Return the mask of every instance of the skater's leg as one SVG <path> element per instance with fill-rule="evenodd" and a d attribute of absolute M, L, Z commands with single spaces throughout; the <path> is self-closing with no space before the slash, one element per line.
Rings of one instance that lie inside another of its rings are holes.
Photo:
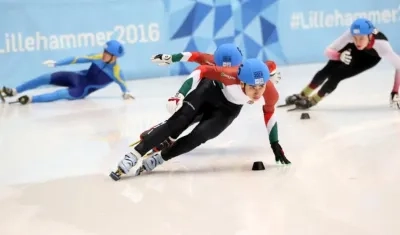
<path fill-rule="evenodd" d="M 339 61 L 334 61 L 330 60 L 326 65 L 325 67 L 320 70 L 316 73 L 311 81 L 300 93 L 300 95 L 306 97 L 312 94 L 312 92 L 325 82 L 330 76 L 333 72 L 341 66 L 345 66 L 346 65 Z"/>
<path fill-rule="evenodd" d="M 51 102 L 64 99 L 71 100 L 76 99 L 70 95 L 70 93 L 69 89 L 62 89 L 53 92 L 39 95 L 32 96 L 32 101 L 30 102 L 34 103 Z"/>
<path fill-rule="evenodd" d="M 165 140 L 153 148 L 152 150 L 156 152 L 163 150 L 163 149 L 171 146 L 178 138 L 181 134 L 182 132 L 180 133 L 174 133 L 169 137 Z M 140 138 L 142 141 L 144 137 L 149 134 L 157 128 L 164 124 L 167 121 L 165 121 L 156 125 L 145 131 L 140 134 Z M 202 116 L 202 114 L 200 114 L 196 116 L 194 120 L 189 126 L 191 126 L 197 123 L 201 120 Z"/>
<path fill-rule="evenodd" d="M 61 72 L 56 72 L 52 74 L 51 75 L 50 83 L 51 85 L 67 87 L 72 88 L 82 86 L 82 83 L 84 79 L 84 76 L 76 72 L 60 71 Z"/>
<path fill-rule="evenodd" d="M 322 98 L 331 93 L 335 90 L 340 82 L 348 78 L 353 77 L 368 70 L 372 68 L 378 64 L 380 60 L 379 58 L 370 58 L 369 60 L 367 59 L 363 60 L 362 64 L 360 63 L 354 66 L 343 69 L 341 73 L 338 72 L 340 71 L 335 72 L 321 88 L 316 94 L 312 96 L 312 100 L 316 103 L 315 104 L 319 102 Z"/>
<path fill-rule="evenodd" d="M 241 110 L 241 106 L 239 106 L 234 110 L 228 111 L 224 109 L 215 109 L 205 113 L 202 120 L 200 122 L 189 134 L 177 140 L 174 145 L 161 151 L 161 155 L 163 156 L 164 160 L 168 160 L 172 158 L 183 154 L 189 152 L 197 147 L 218 136 L 236 119 Z"/>
<path fill-rule="evenodd" d="M 23 96 L 18 99 L 18 100 L 21 104 L 34 103 L 38 103 L 51 102 L 59 100 L 73 100 L 82 99 L 86 96 L 85 91 L 85 87 L 77 87 L 75 88 L 71 88 L 58 90 L 53 92 L 39 95 L 35 95 L 31 97 L 27 96 Z"/>
<path fill-rule="evenodd" d="M 211 89 L 219 89 L 212 86 L 211 80 L 203 80 L 205 81 L 201 84 L 185 98 L 182 107 L 173 114 L 165 123 L 154 129 L 147 135 L 141 141 L 134 149 L 140 157 L 145 154 L 154 147 L 161 143 L 175 133 L 181 133 L 189 127 L 192 123 L 197 115 L 200 108 L 204 103 L 204 96 L 210 93 Z"/>
<path fill-rule="evenodd" d="M 318 71 L 314 76 L 311 82 L 298 94 L 294 94 L 287 97 L 286 96 L 285 102 L 287 105 L 291 105 L 296 103 L 297 101 L 305 99 L 312 94 L 315 89 L 316 89 L 322 84 L 330 77 L 333 72 L 342 66 L 346 66 L 344 64 L 338 61 L 334 61 L 330 60 L 325 66 L 325 67 Z"/>
<path fill-rule="evenodd" d="M 178 110 L 164 123 L 163 123 L 158 127 L 153 129 L 147 133 L 136 147 L 130 153 L 125 155 L 124 159 L 119 162 L 118 166 L 119 172 L 127 174 L 132 167 L 136 164 L 138 159 L 144 155 L 150 150 L 158 145 L 175 133 L 181 133 L 192 124 L 194 120 L 199 113 L 200 109 L 207 101 L 207 99 L 211 99 L 216 103 L 224 102 L 225 98 L 221 99 L 223 95 L 220 88 L 214 85 L 214 83 L 210 80 L 205 79 L 200 82 L 197 88 L 185 97 L 182 107 Z"/>
<path fill-rule="evenodd" d="M 151 171 L 159 165 L 175 157 L 191 151 L 202 144 L 216 137 L 222 133 L 233 121 L 238 115 L 240 113 L 241 107 L 238 106 L 237 110 L 228 112 L 225 110 L 217 109 L 211 110 L 205 113 L 202 120 L 200 122 L 193 130 L 192 132 L 185 136 L 179 139 L 170 147 L 162 150 L 161 153 L 157 153 L 150 157 L 143 160 L 143 168 L 147 171 Z"/>
<path fill-rule="evenodd" d="M 201 113 L 197 115 L 194 120 L 190 125 L 191 126 L 198 123 L 202 120 L 203 114 L 204 113 Z M 175 133 L 171 134 L 170 138 L 175 141 L 182 133 L 182 132 L 180 133 Z"/>
<path fill-rule="evenodd" d="M 14 89 L 4 88 L 9 90 L 9 92 L 4 91 L 2 91 L 8 95 L 6 96 L 13 96 L 19 93 L 23 93 L 23 92 L 37 88 L 44 85 L 52 85 L 61 86 L 72 87 L 76 86 L 79 81 L 80 77 L 81 76 L 74 72 L 55 72 L 57 73 L 48 74 L 44 74 L 40 76 L 26 82 L 18 86 Z"/>
<path fill-rule="evenodd" d="M 301 100 L 296 103 L 297 106 L 301 108 L 308 108 L 314 106 L 322 100 L 326 96 L 334 91 L 337 87 L 340 82 L 348 78 L 353 77 L 372 68 L 379 63 L 380 59 L 377 57 L 367 56 L 364 54 L 359 55 L 361 51 L 353 56 L 353 62 L 355 63 L 345 66 L 341 66 L 333 72 L 326 82 L 317 93 L 311 96 L 309 100 Z"/>
<path fill-rule="evenodd" d="M 44 85 L 49 85 L 50 83 L 51 78 L 51 74 L 45 74 L 40 76 L 26 82 L 18 86 L 14 89 L 11 90 L 13 91 L 12 95 L 15 95 L 19 93 L 22 93 L 26 91 L 31 90 Z M 12 96 L 8 94 L 7 94 L 7 95 Z"/>

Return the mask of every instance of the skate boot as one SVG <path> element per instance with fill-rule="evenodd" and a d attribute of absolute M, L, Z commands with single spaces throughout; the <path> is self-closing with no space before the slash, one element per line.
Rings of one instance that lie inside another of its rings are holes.
<path fill-rule="evenodd" d="M 302 110 L 308 109 L 315 105 L 315 103 L 311 100 L 306 98 L 302 98 L 302 99 L 295 101 L 296 108 L 299 109 L 304 109 Z"/>
<path fill-rule="evenodd" d="M 163 164 L 165 161 L 162 157 L 160 153 L 156 153 L 149 157 L 143 160 L 142 167 L 140 168 L 142 168 L 148 172 L 153 170 L 159 165 Z"/>
<path fill-rule="evenodd" d="M 0 91 L 0 99 L 2 103 L 5 103 L 6 102 L 5 97 L 5 93 L 4 96 L 2 91 Z"/>
<path fill-rule="evenodd" d="M 23 105 L 25 105 L 31 102 L 31 98 L 29 96 L 25 95 L 23 96 L 22 96 L 18 98 L 18 102 Z"/>
<path fill-rule="evenodd" d="M 285 100 L 286 105 L 293 105 L 297 102 L 296 101 L 303 99 L 304 97 L 299 94 L 294 94 L 292 95 L 287 97 Z"/>
<path fill-rule="evenodd" d="M 6 97 L 11 97 L 17 95 L 17 93 L 16 89 L 5 87 L 3 87 L 0 92 L 4 94 L 2 95 Z"/>
<path fill-rule="evenodd" d="M 112 179 L 116 181 L 120 179 L 123 174 L 128 174 L 131 169 L 137 164 L 138 160 L 137 154 L 139 157 L 139 154 L 135 151 L 137 155 L 131 152 L 125 155 L 118 165 L 118 167 L 117 171 L 111 173 L 110 176 Z M 139 170 L 134 174 L 140 174 Z"/>

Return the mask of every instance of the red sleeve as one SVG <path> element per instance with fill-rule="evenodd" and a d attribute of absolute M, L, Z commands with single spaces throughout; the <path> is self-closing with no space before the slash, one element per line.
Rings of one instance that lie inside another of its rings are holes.
<path fill-rule="evenodd" d="M 264 119 L 266 125 L 275 111 L 275 106 L 278 101 L 279 97 L 279 94 L 275 87 L 271 81 L 268 81 L 266 85 L 266 88 L 263 97 L 264 97 L 265 105 L 264 103 L 263 107 Z"/>
<path fill-rule="evenodd" d="M 202 65 L 197 68 L 201 71 L 200 77 L 203 78 L 219 81 L 223 83 L 224 85 L 228 85 L 239 84 L 240 82 L 237 76 L 238 71 L 238 67 L 222 67 L 206 65 Z"/>
<path fill-rule="evenodd" d="M 273 61 L 269 60 L 264 63 L 267 65 L 267 66 L 269 70 L 271 75 L 275 74 L 277 67 L 276 63 Z"/>
<path fill-rule="evenodd" d="M 213 55 L 205 53 L 197 52 L 191 52 L 191 57 L 187 60 L 190 62 L 195 62 L 201 65 L 215 65 L 214 59 Z"/>

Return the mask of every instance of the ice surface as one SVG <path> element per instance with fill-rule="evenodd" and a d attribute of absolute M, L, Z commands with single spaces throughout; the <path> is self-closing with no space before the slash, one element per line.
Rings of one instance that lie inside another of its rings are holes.
<path fill-rule="evenodd" d="M 300 120 L 300 112 L 289 113 L 282 109 L 278 110 L 280 142 L 293 165 L 289 167 L 277 166 L 274 161 L 260 107 L 246 106 L 237 120 L 220 136 L 190 153 L 167 162 L 152 173 L 113 182 L 108 176 L 126 152 L 130 143 L 136 140 L 140 132 L 168 117 L 165 106 L 166 98 L 175 93 L 184 78 L 180 77 L 129 82 L 129 86 L 136 97 L 135 101 L 122 101 L 118 87 L 113 85 L 81 101 L 26 105 L 0 105 L 0 235 L 23 235 L 27 234 L 60 235 L 160 234 L 169 235 L 310 235 L 399 234 L 400 188 L 400 110 L 390 109 L 388 99 L 392 87 L 394 70 L 385 64 L 366 73 L 342 82 L 336 91 L 309 112 L 311 120 Z M 281 67 L 283 79 L 278 86 L 282 98 L 301 90 L 322 65 Z M 251 167 L 254 161 L 264 161 L 266 171 L 252 172 Z M 47 90 L 37 90 L 37 94 Z"/>

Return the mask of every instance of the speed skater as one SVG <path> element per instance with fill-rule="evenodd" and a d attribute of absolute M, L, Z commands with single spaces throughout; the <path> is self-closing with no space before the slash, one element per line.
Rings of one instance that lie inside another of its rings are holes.
<path fill-rule="evenodd" d="M 159 65 L 169 65 L 176 62 L 194 62 L 200 65 L 215 65 L 225 67 L 238 66 L 242 60 L 242 54 L 240 49 L 234 44 L 230 43 L 226 43 L 219 46 L 213 54 L 198 52 L 183 52 L 171 55 L 167 54 L 158 54 L 151 57 L 151 61 Z M 184 82 L 176 94 L 168 99 L 167 104 L 167 111 L 172 114 L 180 108 L 182 107 L 183 101 L 186 96 L 197 87 L 199 81 L 194 80 L 194 78 L 189 76 Z M 270 72 L 270 79 L 275 85 L 281 80 L 281 74 L 277 71 L 277 67 L 275 62 L 271 60 L 264 61 Z M 154 148 L 153 151 L 159 151 L 166 147 L 170 146 L 178 138 L 181 133 L 176 133 L 175 136 L 171 136 Z M 140 136 L 141 140 L 148 132 L 161 125 L 163 123 L 160 123 L 145 131 Z M 201 118 L 203 114 L 199 114 L 195 119 L 192 124 L 197 123 Z M 231 58 L 227 62 L 226 58 Z"/>
<path fill-rule="evenodd" d="M 183 52 L 175 54 L 158 54 L 151 57 L 151 61 L 157 64 L 162 66 L 167 65 L 178 62 L 193 62 L 197 63 L 201 65 L 217 65 L 213 55 L 211 54 L 194 51 L 192 52 Z M 264 61 L 269 67 L 271 66 L 275 67 L 275 69 L 269 71 L 271 72 L 270 76 L 270 80 L 276 84 L 280 82 L 281 76 L 280 72 L 276 71 L 276 67 L 275 61 L 270 60 Z M 229 63 L 225 65 L 220 65 L 218 66 L 228 67 L 230 66 Z M 229 43 L 221 45 L 235 45 L 230 43 Z"/>
<path fill-rule="evenodd" d="M 159 143 L 175 133 L 180 133 L 190 125 L 200 111 L 203 113 L 203 117 L 198 125 L 187 135 L 179 139 L 171 146 L 162 150 L 143 160 L 142 164 L 134 174 L 137 175 L 144 171 L 151 171 L 164 162 L 182 154 L 189 152 L 208 140 L 216 137 L 222 133 L 233 121 L 238 116 L 243 105 L 248 104 L 263 103 L 262 107 L 264 118 L 269 134 L 269 138 L 271 147 L 275 156 L 275 160 L 283 164 L 290 164 L 283 151 L 278 139 L 277 121 L 275 115 L 275 104 L 277 103 L 279 96 L 274 84 L 270 81 L 269 70 L 265 63 L 257 59 L 247 59 L 240 66 L 230 67 L 221 67 L 209 65 L 201 65 L 191 73 L 189 77 L 195 78 L 199 83 L 195 90 L 185 97 L 182 107 L 173 114 L 166 122 L 147 134 L 137 146 L 120 161 L 117 172 L 113 172 L 110 176 L 115 180 L 118 180 L 122 174 L 126 174 L 137 164 L 138 160 L 152 148 Z"/>
<path fill-rule="evenodd" d="M 117 83 L 123 93 L 122 97 L 125 99 L 131 99 L 135 98 L 130 93 L 126 86 L 123 73 L 118 64 L 116 59 L 123 56 L 125 52 L 123 45 L 115 40 L 110 40 L 105 44 L 103 53 L 79 57 L 71 57 L 58 61 L 47 60 L 43 63 L 49 67 L 54 67 L 73 64 L 86 63 L 91 63 L 89 69 L 76 72 L 63 71 L 42 75 L 14 88 L 3 87 L 1 91 L 6 96 L 10 97 L 29 90 L 45 85 L 52 85 L 66 87 L 66 89 L 58 90 L 54 92 L 45 94 L 30 96 L 25 95 L 18 98 L 18 102 L 22 104 L 57 101 L 63 99 L 72 100 L 83 99 L 92 93 L 107 86 L 113 82 Z"/>
<path fill-rule="evenodd" d="M 296 105 L 296 108 L 303 109 L 307 109 L 317 104 L 326 96 L 334 91 L 342 80 L 352 77 L 372 68 L 380 62 L 382 58 L 387 59 L 396 69 L 393 87 L 390 93 L 390 106 L 397 104 L 397 107 L 400 108 L 400 99 L 398 94 L 398 90 L 400 85 L 400 58 L 393 50 L 386 36 L 375 28 L 371 21 L 363 18 L 359 18 L 354 21 L 346 32 L 338 38 L 326 49 L 325 53 L 329 59 L 325 67 L 316 73 L 310 84 L 303 89 L 299 94 L 292 95 L 286 98 L 286 105 Z M 313 91 L 322 85 L 319 91 L 312 95 Z"/>

